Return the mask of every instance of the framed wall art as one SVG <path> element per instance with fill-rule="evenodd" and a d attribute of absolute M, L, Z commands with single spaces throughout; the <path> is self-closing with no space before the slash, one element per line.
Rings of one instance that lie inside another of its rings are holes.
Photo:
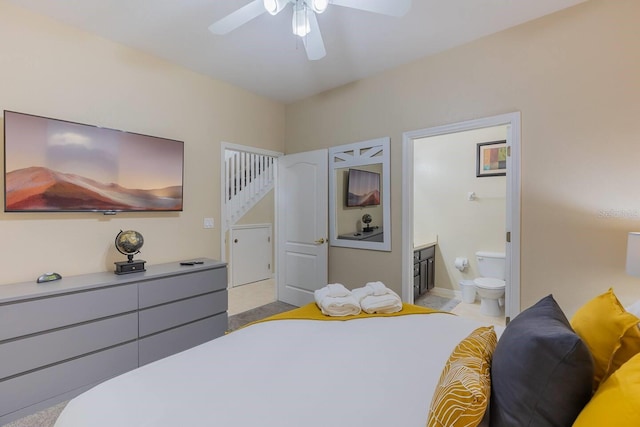
<path fill-rule="evenodd" d="M 486 142 L 477 144 L 476 177 L 498 176 L 506 176 L 507 147 L 506 140 L 502 140 L 500 141 Z"/>

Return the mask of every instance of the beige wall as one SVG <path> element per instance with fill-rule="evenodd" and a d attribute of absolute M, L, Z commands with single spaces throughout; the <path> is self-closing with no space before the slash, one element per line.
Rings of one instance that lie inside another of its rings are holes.
<path fill-rule="evenodd" d="M 437 241 L 435 265 L 435 287 L 457 290 L 459 280 L 479 278 L 475 256 L 476 251 L 505 252 L 506 208 L 506 176 L 476 177 L 476 156 L 478 143 L 506 140 L 507 126 L 499 126 L 414 140 L 414 245 L 419 246 L 426 243 Z M 454 261 L 457 256 L 468 258 L 470 266 L 462 272 L 455 268 Z M 475 199 L 469 200 L 467 195 L 471 192 L 475 193 Z"/>
<path fill-rule="evenodd" d="M 570 315 L 584 302 L 612 285 L 624 304 L 640 298 L 640 278 L 630 278 L 624 272 L 626 232 L 640 229 L 638 146 L 640 138 L 640 41 L 640 3 L 636 0 L 594 0 L 469 44 L 287 106 L 285 153 L 298 152 L 386 136 L 391 136 L 391 192 L 393 241 L 391 253 L 331 247 L 329 280 L 356 286 L 370 279 L 382 280 L 397 291 L 401 291 L 401 203 L 402 132 L 516 111 L 522 113 L 522 163 L 521 306 L 526 307 L 551 292 Z M 368 265 L 367 269 L 354 268 L 354 265 Z"/>
<path fill-rule="evenodd" d="M 196 257 L 220 258 L 219 218 L 220 142 L 224 141 L 283 152 L 285 109 L 282 105 L 117 44 L 22 10 L 5 2 L 0 2 L 0 38 L 3 42 L 0 52 L 0 108 L 176 139 L 185 141 L 184 211 L 180 213 L 127 213 L 109 217 L 98 214 L 0 214 L 0 284 L 34 280 L 45 271 L 56 271 L 64 276 L 113 269 L 113 262 L 125 258 L 112 247 L 119 229 L 136 229 L 145 236 L 145 244 L 139 257 L 152 264 Z M 215 217 L 216 229 L 203 229 L 203 217 Z"/>

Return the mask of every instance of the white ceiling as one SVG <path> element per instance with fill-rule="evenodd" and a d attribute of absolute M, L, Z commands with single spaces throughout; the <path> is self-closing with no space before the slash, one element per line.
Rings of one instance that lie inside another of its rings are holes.
<path fill-rule="evenodd" d="M 214 35 L 206 28 L 212 23 L 250 2 L 245 0 L 6 0 L 12 3 L 114 41 L 149 53 L 203 74 L 228 82 L 274 100 L 289 103 L 459 45 L 577 4 L 586 0 L 414 0 L 410 10 L 402 19 L 331 5 L 318 19 L 327 52 L 325 57 L 317 61 L 309 61 L 300 39 L 291 33 L 291 6 L 275 17 L 266 13 L 224 36 Z"/>

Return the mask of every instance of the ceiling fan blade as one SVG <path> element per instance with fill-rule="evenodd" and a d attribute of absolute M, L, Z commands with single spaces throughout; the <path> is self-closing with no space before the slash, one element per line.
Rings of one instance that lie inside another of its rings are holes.
<path fill-rule="evenodd" d="M 210 25 L 208 28 L 212 33 L 220 35 L 226 34 L 266 12 L 264 5 L 263 0 L 255 0 Z"/>
<path fill-rule="evenodd" d="M 306 36 L 302 38 L 306 51 L 309 60 L 318 60 L 322 58 L 326 55 L 326 51 L 316 16 L 312 11 L 310 11 L 309 18 L 310 32 Z"/>
<path fill-rule="evenodd" d="M 411 0 L 332 0 L 330 3 L 335 5 L 352 8 L 395 17 L 400 17 L 406 14 L 409 10 L 411 6 Z"/>

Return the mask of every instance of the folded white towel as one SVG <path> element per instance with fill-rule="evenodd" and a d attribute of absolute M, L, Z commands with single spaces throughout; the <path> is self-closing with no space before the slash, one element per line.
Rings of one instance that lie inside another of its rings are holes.
<path fill-rule="evenodd" d="M 329 284 L 319 289 L 314 292 L 314 296 L 317 302 L 321 300 L 326 297 L 343 297 L 351 295 L 351 292 L 343 285 L 339 283 L 335 283 L 333 284 Z"/>
<path fill-rule="evenodd" d="M 334 297 L 338 297 L 347 296 L 351 294 L 351 291 L 346 288 L 343 284 L 339 283 L 335 283 L 331 284 L 325 285 L 329 292 L 328 296 Z"/>
<path fill-rule="evenodd" d="M 402 302 L 400 297 L 393 291 L 387 288 L 388 292 L 383 295 L 370 295 L 366 296 L 360 301 L 360 305 L 363 311 L 370 314 L 375 313 L 394 313 L 402 310 Z"/>
<path fill-rule="evenodd" d="M 323 314 L 331 316 L 339 316 L 356 315 L 361 312 L 361 308 L 359 302 L 345 286 L 341 284 L 330 284 L 320 289 L 314 291 L 314 297 L 317 305 L 321 310 Z"/>
<path fill-rule="evenodd" d="M 319 307 L 321 302 L 324 298 L 331 297 L 340 297 L 349 296 L 351 293 L 344 285 L 336 283 L 327 285 L 319 289 L 314 291 L 314 298 Z"/>
<path fill-rule="evenodd" d="M 374 292 L 372 288 L 365 286 L 366 287 L 356 288 L 351 291 L 351 292 L 358 302 L 359 303 L 366 297 L 370 295 L 373 295 Z"/>
<path fill-rule="evenodd" d="M 325 297 L 318 305 L 323 314 L 330 316 L 341 316 L 356 315 L 360 313 L 361 309 L 360 305 L 353 295 L 342 297 Z"/>
<path fill-rule="evenodd" d="M 378 281 L 374 282 L 369 282 L 364 286 L 373 290 L 373 295 L 378 296 L 387 294 L 390 290 L 390 289 L 385 286 L 384 283 L 380 282 L 381 281 Z"/>

